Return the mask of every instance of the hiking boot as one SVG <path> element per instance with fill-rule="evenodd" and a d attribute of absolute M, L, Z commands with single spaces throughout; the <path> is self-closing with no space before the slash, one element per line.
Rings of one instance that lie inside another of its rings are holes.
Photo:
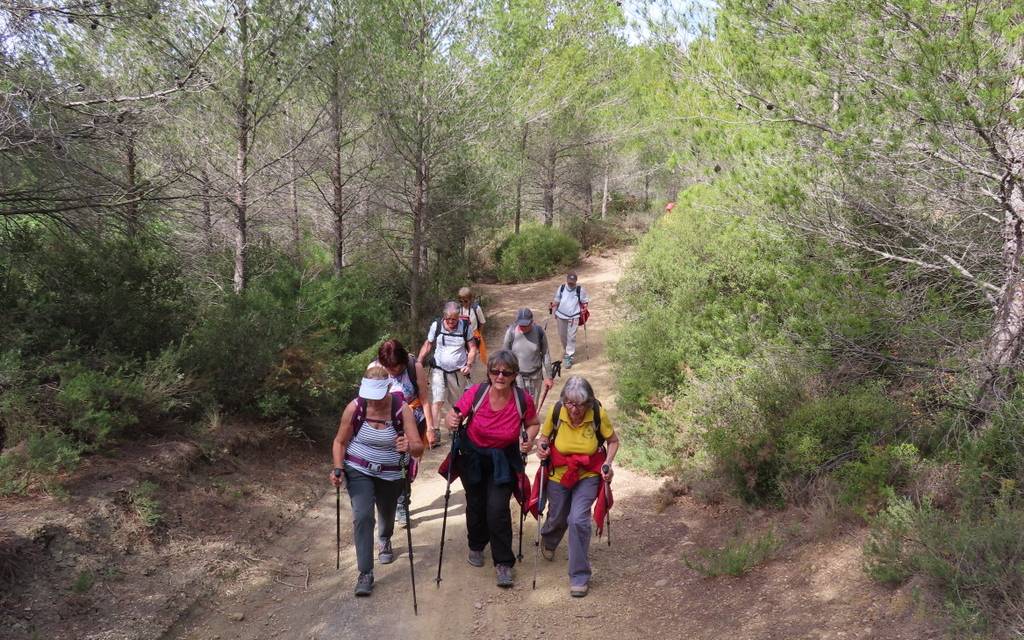
<path fill-rule="evenodd" d="M 541 554 L 544 559 L 549 561 L 553 561 L 555 553 L 555 549 L 550 549 L 542 545 L 541 546 Z"/>
<path fill-rule="evenodd" d="M 589 590 L 589 584 L 585 584 L 581 585 L 570 585 L 570 594 L 572 597 L 581 598 L 586 596 Z"/>
<path fill-rule="evenodd" d="M 374 578 L 372 572 L 359 574 L 354 592 L 356 597 L 363 597 L 370 596 L 373 590 Z"/>
<path fill-rule="evenodd" d="M 387 539 L 380 542 L 378 546 L 378 561 L 383 565 L 389 564 L 393 562 L 395 558 L 390 539 Z M 372 575 L 371 580 L 372 582 Z"/>
<path fill-rule="evenodd" d="M 475 567 L 484 567 L 484 555 L 483 550 L 477 550 L 469 549 L 467 559 L 468 563 Z"/>
<path fill-rule="evenodd" d="M 430 450 L 441 446 L 441 432 L 439 428 L 434 428 L 431 435 L 433 437 L 428 437 L 429 446 Z"/>
<path fill-rule="evenodd" d="M 571 369 L 573 365 L 573 360 L 572 356 L 566 356 L 563 360 L 563 368 L 566 369 Z"/>
<path fill-rule="evenodd" d="M 409 523 L 409 516 L 405 508 L 404 503 L 400 502 L 396 510 L 395 523 L 402 527 L 408 527 Z"/>
<path fill-rule="evenodd" d="M 511 588 L 513 585 L 512 566 L 503 564 L 496 565 L 496 585 L 503 588 Z"/>

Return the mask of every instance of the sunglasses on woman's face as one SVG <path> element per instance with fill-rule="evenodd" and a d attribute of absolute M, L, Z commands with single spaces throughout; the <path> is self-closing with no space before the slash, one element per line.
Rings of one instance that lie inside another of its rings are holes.
<path fill-rule="evenodd" d="M 490 369 L 489 371 L 490 375 L 497 377 L 503 377 L 508 378 L 513 377 L 516 375 L 514 371 L 509 370 L 495 369 Z"/>

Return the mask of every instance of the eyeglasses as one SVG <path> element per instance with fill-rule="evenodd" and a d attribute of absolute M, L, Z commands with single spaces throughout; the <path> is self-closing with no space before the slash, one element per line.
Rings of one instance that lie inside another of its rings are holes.
<path fill-rule="evenodd" d="M 517 374 L 513 371 L 509 370 L 494 369 L 490 369 L 489 372 L 492 376 L 499 377 L 507 377 L 505 378 L 513 377 Z"/>
<path fill-rule="evenodd" d="M 579 403 L 571 402 L 564 402 L 563 406 L 570 410 L 579 409 L 585 409 L 590 407 L 588 402 Z"/>

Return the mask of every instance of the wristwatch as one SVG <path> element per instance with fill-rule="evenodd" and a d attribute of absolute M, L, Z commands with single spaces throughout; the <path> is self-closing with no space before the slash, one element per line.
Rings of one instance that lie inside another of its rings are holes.
<path fill-rule="evenodd" d="M 340 467 L 336 467 L 333 469 L 333 473 L 335 477 L 341 477 L 343 474 L 343 469 Z"/>

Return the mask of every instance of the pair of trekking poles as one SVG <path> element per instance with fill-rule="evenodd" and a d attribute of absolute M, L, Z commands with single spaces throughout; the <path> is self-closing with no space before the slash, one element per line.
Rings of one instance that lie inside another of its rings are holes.
<path fill-rule="evenodd" d="M 412 527 L 407 524 L 406 529 L 413 604 L 414 608 L 414 615 L 418 615 L 418 608 L 414 564 L 414 551 L 411 531 Z M 409 514 L 411 495 L 410 455 L 406 453 L 402 455 L 401 462 L 402 479 L 405 485 L 404 498 L 404 508 Z M 340 524 L 340 484 L 336 488 L 336 570 L 340 570 L 341 529 Z M 334 473 L 335 477 L 340 478 L 342 474 L 342 469 L 335 469 Z"/>
<path fill-rule="evenodd" d="M 435 582 L 439 588 L 442 579 L 443 558 L 446 530 L 447 516 L 451 493 L 452 472 L 459 445 L 465 426 L 463 421 L 453 436 L 448 466 L 446 470 L 446 484 L 438 567 Z M 545 482 L 542 481 L 538 501 L 538 523 L 536 544 L 537 550 L 534 566 L 533 588 L 536 589 L 537 570 L 539 562 L 540 546 L 540 522 L 543 515 Z M 522 548 L 524 520 L 526 512 L 525 508 L 521 508 L 519 534 L 519 546 L 517 558 L 520 562 L 523 558 Z M 521 427 L 521 441 L 525 443 L 529 439 L 525 429 Z M 545 459 L 541 463 L 546 471 L 549 462 Z M 461 411 L 453 406 L 453 410 L 461 416 Z M 529 496 L 523 496 L 524 504 L 529 500 Z M 526 454 L 521 454 L 525 465 Z M 546 479 L 546 472 L 541 476 Z"/>

